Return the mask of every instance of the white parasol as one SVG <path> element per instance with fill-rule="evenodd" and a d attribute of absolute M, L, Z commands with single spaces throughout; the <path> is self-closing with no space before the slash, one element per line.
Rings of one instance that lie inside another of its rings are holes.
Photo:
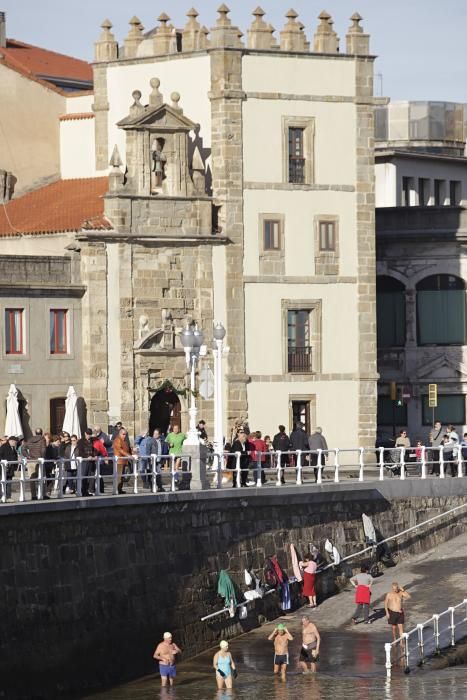
<path fill-rule="evenodd" d="M 362 518 L 365 536 L 368 542 L 376 543 L 376 537 L 375 528 L 370 517 L 363 513 Z"/>
<path fill-rule="evenodd" d="M 18 438 L 23 437 L 23 431 L 19 414 L 18 392 L 15 385 L 11 383 L 9 390 L 7 400 L 7 407 L 4 436 L 14 436 Z"/>
<path fill-rule="evenodd" d="M 69 433 L 71 435 L 76 435 L 79 439 L 81 436 L 80 424 L 79 421 L 77 407 L 77 401 L 78 397 L 73 386 L 70 386 L 68 390 L 65 405 L 65 414 L 62 429 L 62 431 Z"/>

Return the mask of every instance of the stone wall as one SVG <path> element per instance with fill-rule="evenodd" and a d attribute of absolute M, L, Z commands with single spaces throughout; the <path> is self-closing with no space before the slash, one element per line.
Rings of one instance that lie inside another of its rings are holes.
<path fill-rule="evenodd" d="M 1 573 L 0 688 L 10 700 L 33 691 L 36 698 L 70 697 L 72 691 L 116 683 L 154 670 L 151 658 L 154 645 L 166 629 L 171 629 L 187 657 L 207 649 L 224 636 L 232 636 L 259 624 L 259 614 L 273 618 L 279 614 L 277 595 L 268 596 L 267 602 L 250 610 L 247 620 L 220 618 L 208 624 L 199 618 L 224 606 L 216 591 L 218 571 L 226 568 L 242 590 L 244 566 L 262 568 L 265 557 L 277 554 L 282 565 L 291 573 L 288 543 L 293 542 L 302 554 L 313 541 L 322 551 L 326 537 L 333 541 L 343 556 L 360 549 L 364 540 L 361 515 L 367 513 L 384 536 L 388 536 L 464 502 L 465 479 L 448 479 L 444 481 L 386 482 L 377 485 L 355 484 L 335 490 L 331 484 L 319 490 L 306 488 L 268 489 L 239 492 L 184 493 L 162 496 L 110 498 L 4 506 L 0 511 L 0 541 Z M 466 514 L 439 522 L 399 547 L 400 556 L 422 551 L 467 530 Z M 320 577 L 318 589 L 321 596 L 335 593 L 339 582 L 332 574 Z"/>
<path fill-rule="evenodd" d="M 0 279 L 2 284 L 12 283 L 13 284 L 23 284 L 30 285 L 35 284 L 58 285 L 63 286 L 71 284 L 72 280 L 72 262 L 70 257 L 66 256 L 38 256 L 30 255 L 26 256 L 8 255 L 0 255 Z"/>

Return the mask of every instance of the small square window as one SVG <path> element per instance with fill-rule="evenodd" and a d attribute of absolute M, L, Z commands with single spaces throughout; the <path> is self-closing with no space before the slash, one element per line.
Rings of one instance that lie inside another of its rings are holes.
<path fill-rule="evenodd" d="M 66 309 L 50 309 L 50 354 L 68 354 L 68 327 L 67 329 L 68 313 Z"/>
<path fill-rule="evenodd" d="M 263 240 L 263 246 L 264 250 L 280 250 L 280 220 L 264 220 L 263 225 L 263 231 L 264 235 Z"/>
<path fill-rule="evenodd" d="M 6 355 L 17 355 L 24 354 L 24 309 L 18 308 L 7 308 L 5 311 L 5 339 L 6 343 L 5 348 Z"/>
<path fill-rule="evenodd" d="M 319 251 L 324 252 L 328 251 L 331 252 L 335 252 L 336 248 L 336 223 L 333 221 L 319 221 Z"/>

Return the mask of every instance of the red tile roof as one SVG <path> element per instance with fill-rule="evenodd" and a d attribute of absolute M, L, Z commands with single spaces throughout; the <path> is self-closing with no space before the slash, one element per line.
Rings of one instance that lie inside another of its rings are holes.
<path fill-rule="evenodd" d="M 31 192 L 0 206 L 0 236 L 15 236 L 23 234 L 37 234 L 56 233 L 79 230 L 83 227 L 101 230 L 113 228 L 104 215 L 104 202 L 102 198 L 108 189 L 108 177 L 103 177 L 96 178 L 60 180 Z"/>
<path fill-rule="evenodd" d="M 72 113 L 61 115 L 59 118 L 60 121 L 78 120 L 87 119 L 91 119 L 95 116 L 93 112 L 85 112 L 81 113 Z"/>
<path fill-rule="evenodd" d="M 0 49 L 0 54 L 6 64 L 24 74 L 47 81 L 47 78 L 61 78 L 82 81 L 92 81 L 93 77 L 91 65 L 85 61 L 11 39 L 7 39 L 7 46 Z"/>

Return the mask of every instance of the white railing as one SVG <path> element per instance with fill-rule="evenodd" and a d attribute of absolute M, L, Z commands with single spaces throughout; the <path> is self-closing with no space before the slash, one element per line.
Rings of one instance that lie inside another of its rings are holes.
<path fill-rule="evenodd" d="M 444 648 L 455 645 L 457 641 L 466 636 L 467 632 L 467 597 L 462 602 L 439 613 L 435 614 L 425 622 L 417 624 L 417 626 L 391 643 L 385 643 L 386 670 L 387 678 L 391 677 L 392 669 L 397 664 L 408 674 L 414 665 L 422 665 L 425 659 L 439 652 Z"/>
<path fill-rule="evenodd" d="M 360 447 L 311 450 L 256 452 L 246 456 L 241 453 L 208 453 L 207 475 L 210 488 L 219 489 L 245 485 L 257 487 L 310 484 L 314 482 L 319 486 L 325 482 L 337 485 L 353 479 L 361 483 L 383 481 L 387 478 L 440 478 L 464 476 L 465 468 L 460 447 L 453 452 L 444 448 L 422 448 L 419 461 L 411 461 L 413 450 L 402 448 L 364 448 Z M 22 459 L 16 462 L 0 461 L 0 501 L 5 502 L 12 497 L 20 502 L 33 498 L 40 500 L 52 497 L 62 498 L 71 491 L 78 496 L 86 496 L 90 493 L 100 494 L 103 490 L 114 495 L 118 494 L 123 470 L 123 476 L 133 494 L 154 493 L 191 488 L 192 456 L 182 455 L 102 457 L 47 460 L 43 459 L 31 460 Z"/>
<path fill-rule="evenodd" d="M 13 498 L 21 502 L 32 500 L 42 500 L 54 497 L 61 499 L 68 495 L 84 496 L 99 495 L 105 493 L 115 495 L 129 485 L 132 494 L 147 493 L 156 493 L 168 490 L 173 492 L 179 489 L 188 489 L 191 478 L 191 455 L 180 455 L 105 457 L 78 457 L 70 459 L 62 458 L 54 460 L 39 458 L 35 460 L 24 459 L 14 462 L 0 461 L 0 502 L 4 503 Z"/>
<path fill-rule="evenodd" d="M 359 482 L 381 480 L 390 477 L 396 477 L 402 480 L 415 476 L 424 479 L 433 476 L 443 479 L 448 475 L 458 477 L 464 476 L 465 467 L 461 448 L 421 448 L 418 460 L 414 448 L 365 448 L 358 448 L 337 448 L 326 450 L 271 451 L 266 453 L 257 452 L 249 460 L 248 466 L 244 466 L 245 457 L 240 452 L 217 454 L 212 455 L 212 471 L 217 473 L 212 485 L 218 488 L 241 485 L 248 475 L 254 478 L 248 485 L 260 488 L 268 481 L 280 486 L 286 481 L 300 485 L 312 475 L 318 485 L 323 484 L 323 473 L 330 474 L 330 479 L 337 484 L 354 476 Z"/>

